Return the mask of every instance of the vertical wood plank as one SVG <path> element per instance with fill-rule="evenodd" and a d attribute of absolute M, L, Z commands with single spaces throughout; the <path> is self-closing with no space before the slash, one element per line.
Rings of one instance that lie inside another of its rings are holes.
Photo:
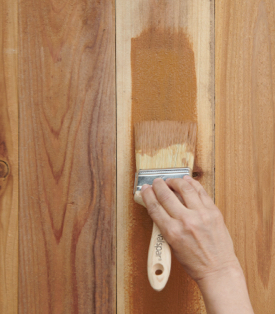
<path fill-rule="evenodd" d="M 216 2 L 216 39 L 215 43 L 216 51 L 216 158 L 216 187 L 215 192 L 217 204 L 224 214 L 225 220 L 233 239 L 236 252 L 245 273 L 251 300 L 256 314 L 265 313 L 270 314 L 275 312 L 274 296 L 275 292 L 275 263 L 274 259 L 275 245 L 274 210 L 275 204 L 275 76 L 275 4 L 273 0 L 224 0 Z"/>
<path fill-rule="evenodd" d="M 115 264 L 115 194 L 116 189 L 115 174 L 115 135 L 116 131 L 115 110 L 115 14 L 114 1 L 81 1 L 19 0 L 19 74 L 20 120 L 20 226 L 19 313 L 75 313 L 114 313 L 116 301 Z"/>
<path fill-rule="evenodd" d="M 134 205 L 132 192 L 134 177 L 134 156 L 133 123 L 143 120 L 192 120 L 198 122 L 197 170 L 202 182 L 208 191 L 213 197 L 214 179 L 214 156 L 213 133 L 214 120 L 213 111 L 214 101 L 213 34 L 214 10 L 212 1 L 154 1 L 134 1 L 116 0 L 116 23 L 117 107 L 117 188 L 118 268 L 117 273 L 118 313 L 204 313 L 205 309 L 199 292 L 191 279 L 187 277 L 178 262 L 173 258 L 171 276 L 165 289 L 158 293 L 152 290 L 147 279 L 146 262 L 151 230 L 151 222 L 146 212 Z"/>
<path fill-rule="evenodd" d="M 0 313 L 11 314 L 17 313 L 18 305 L 18 206 L 18 108 L 17 85 L 17 1 L 0 0 L 0 5 Z"/>

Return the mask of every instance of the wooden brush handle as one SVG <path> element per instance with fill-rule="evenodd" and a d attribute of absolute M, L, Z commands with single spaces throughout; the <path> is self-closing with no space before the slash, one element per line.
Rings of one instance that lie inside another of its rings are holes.
<path fill-rule="evenodd" d="M 151 285 L 153 289 L 157 291 L 161 291 L 165 286 L 168 280 L 170 274 L 171 266 L 171 252 L 169 244 L 165 241 L 159 229 L 155 223 L 153 223 L 153 227 L 151 239 L 149 248 L 147 266 L 148 278 Z M 138 203 L 146 207 L 142 199 L 141 195 L 139 191 L 137 191 L 134 196 L 134 200 Z"/>
<path fill-rule="evenodd" d="M 169 244 L 165 240 L 162 235 L 159 229 L 155 223 L 153 223 L 153 229 L 149 248 L 147 266 L 148 278 L 151 285 L 153 289 L 157 291 L 161 291 L 165 286 L 167 282 L 170 275 L 171 265 L 171 252 Z"/>

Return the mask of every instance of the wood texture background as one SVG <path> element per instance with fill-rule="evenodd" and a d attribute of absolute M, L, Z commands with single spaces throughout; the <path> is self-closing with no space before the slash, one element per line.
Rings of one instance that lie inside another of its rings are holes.
<path fill-rule="evenodd" d="M 0 313 L 11 314 L 17 313 L 18 301 L 18 116 L 17 75 L 17 1 L 0 0 Z"/>
<path fill-rule="evenodd" d="M 115 101 L 115 11 L 114 1 L 47 1 L 21 0 L 19 4 L 19 88 L 20 110 L 20 183 L 19 248 L 20 255 L 19 282 L 19 313 L 59 313 L 114 313 L 116 304 L 115 260 L 115 206 L 116 174 L 115 142 L 116 138 Z"/>
<path fill-rule="evenodd" d="M 274 217 L 275 203 L 275 34 L 275 2 L 271 0 L 247 0 L 243 1 L 233 0 L 216 1 L 216 43 L 216 106 L 216 143 L 215 147 L 216 157 L 215 190 L 216 202 L 223 213 L 235 246 L 236 253 L 246 274 L 247 281 L 250 297 L 256 314 L 275 312 L 275 261 L 274 257 L 275 247 L 275 221 Z"/>
<path fill-rule="evenodd" d="M 214 2 L 209 0 L 137 1 L 100 1 L 0 0 L 0 313 L 9 314 L 19 313 L 132 313 L 134 281 L 131 277 L 131 269 L 129 233 L 133 222 L 129 220 L 130 187 L 133 182 L 131 171 L 132 137 L 132 86 L 131 43 L 150 27 L 150 18 L 159 24 L 156 29 L 184 32 L 191 44 L 195 59 L 197 98 L 196 117 L 199 127 L 197 158 L 198 171 L 203 174 L 201 180 L 210 194 L 214 197 L 213 114 Z M 275 6 L 274 0 L 219 0 L 215 5 L 215 200 L 223 213 L 234 242 L 237 255 L 244 269 L 255 314 L 273 314 L 275 310 L 274 220 L 275 188 Z M 175 286 L 179 291 L 174 301 L 177 313 L 203 313 L 204 309 L 199 294 L 181 289 L 189 285 L 188 281 Z M 143 313 L 153 308 L 155 301 L 143 303 L 139 294 L 136 311 Z M 116 106 L 117 110 L 117 196 L 118 220 L 116 225 L 115 207 L 116 201 Z M 118 260 L 116 280 L 116 226 L 118 231 Z M 117 106 L 115 100 L 115 64 L 117 68 Z M 18 207 L 19 211 L 19 263 L 18 258 Z M 150 285 L 142 279 L 142 284 Z"/>

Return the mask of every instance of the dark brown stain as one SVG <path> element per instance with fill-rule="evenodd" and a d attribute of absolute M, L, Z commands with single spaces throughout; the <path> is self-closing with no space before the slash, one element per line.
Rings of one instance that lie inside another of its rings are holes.
<path fill-rule="evenodd" d="M 138 122 L 148 120 L 197 121 L 196 98 L 197 91 L 194 53 L 190 42 L 187 36 L 183 31 L 160 30 L 153 27 L 143 31 L 139 36 L 131 40 L 132 99 L 132 137 L 131 168 L 132 178 L 134 178 L 135 168 L 135 160 L 133 126 Z M 129 254 L 128 262 L 130 273 L 127 279 L 130 304 L 129 313 L 201 313 L 199 304 L 200 294 L 194 281 L 186 274 L 176 258 L 172 257 L 172 268 L 169 280 L 163 291 L 157 292 L 152 289 L 147 278 L 147 256 L 152 228 L 152 222 L 145 209 L 133 201 L 132 187 L 129 183 L 129 236 L 128 240 Z M 202 169 L 197 172 L 202 173 Z"/>
<path fill-rule="evenodd" d="M 204 173 L 201 167 L 199 166 L 198 166 L 196 158 L 195 157 L 194 168 L 193 166 L 193 171 L 192 175 L 195 180 L 201 180 L 202 176 L 203 178 Z"/>

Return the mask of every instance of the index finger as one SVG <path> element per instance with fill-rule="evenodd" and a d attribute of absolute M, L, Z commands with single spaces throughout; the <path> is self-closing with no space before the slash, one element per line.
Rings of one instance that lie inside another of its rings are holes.
<path fill-rule="evenodd" d="M 158 201 L 154 192 L 151 186 L 147 185 L 143 185 L 141 191 L 141 195 L 148 211 L 148 213 L 151 217 L 152 219 L 157 225 L 162 233 L 165 235 L 166 232 L 171 222 L 172 218 L 161 205 Z"/>
<path fill-rule="evenodd" d="M 177 219 L 181 219 L 184 214 L 186 214 L 186 211 L 189 211 L 165 182 L 165 181 L 159 178 L 160 179 L 155 179 L 152 186 L 157 198 L 159 202 L 163 207 L 172 217 Z"/>
<path fill-rule="evenodd" d="M 169 179 L 171 180 L 166 180 L 168 186 L 174 190 L 175 191 L 179 193 L 183 200 L 187 208 L 192 209 L 198 209 L 202 207 L 202 203 L 197 191 L 188 181 L 190 180 L 188 179 L 186 175 L 184 178 L 180 179 L 181 178 Z"/>

